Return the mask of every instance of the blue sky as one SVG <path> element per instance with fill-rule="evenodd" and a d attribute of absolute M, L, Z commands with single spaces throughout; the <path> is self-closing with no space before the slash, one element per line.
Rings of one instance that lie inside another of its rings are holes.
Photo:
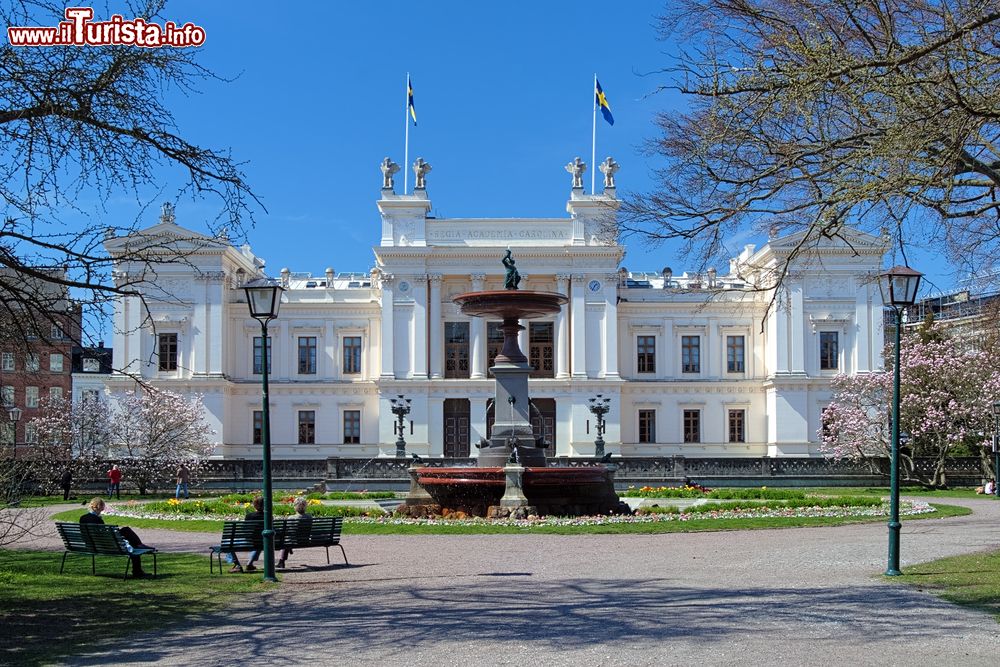
<path fill-rule="evenodd" d="M 576 1 L 486 3 L 450 0 L 430 2 L 232 3 L 171 0 L 163 16 L 179 24 L 191 21 L 207 30 L 200 61 L 229 82 L 205 81 L 196 95 L 169 94 L 181 135 L 208 146 L 230 148 L 268 211 L 259 211 L 247 238 L 272 275 L 285 266 L 294 271 L 364 271 L 371 267 L 381 227 L 375 203 L 381 182 L 377 164 L 386 156 L 403 163 L 406 72 L 412 74 L 419 125 L 411 130 L 410 161 L 423 156 L 432 166 L 427 189 L 437 217 L 564 217 L 571 179 L 562 167 L 577 155 L 590 163 L 593 77 L 597 72 L 617 122 L 611 128 L 598 117 L 598 161 L 611 154 L 620 164 L 618 191 L 643 191 L 651 188 L 650 170 L 656 163 L 639 152 L 642 142 L 652 136 L 655 112 L 684 104 L 674 94 L 654 91 L 668 80 L 656 71 L 668 65 L 670 44 L 658 40 L 653 22 L 664 3 L 644 0 L 619 3 Z M 652 249 L 630 240 L 624 264 L 633 270 L 692 269 L 671 245 Z M 178 201 L 177 223 L 200 231 L 220 212 L 217 200 Z M 127 199 L 110 212 L 126 225 L 140 213 L 139 204 Z M 164 173 L 164 194 L 148 193 L 149 199 L 173 200 L 179 172 Z M 933 280 L 944 287 L 951 281 L 939 263 Z M 747 237 L 731 239 L 736 252 L 744 243 L 762 240 Z M 146 210 L 149 224 L 155 224 L 158 205 Z"/>

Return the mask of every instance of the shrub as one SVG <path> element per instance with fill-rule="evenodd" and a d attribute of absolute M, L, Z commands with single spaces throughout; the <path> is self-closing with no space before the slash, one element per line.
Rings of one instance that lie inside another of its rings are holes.
<path fill-rule="evenodd" d="M 682 487 L 669 487 L 663 486 L 654 488 L 654 487 L 645 486 L 637 489 L 631 486 L 625 491 L 620 494 L 620 497 L 670 498 L 699 498 L 704 497 L 708 489 L 700 485 L 686 485 Z"/>
<path fill-rule="evenodd" d="M 382 492 L 362 491 L 360 492 L 330 492 L 325 495 L 325 499 L 336 500 L 361 500 L 390 499 L 395 498 L 396 494 L 393 492 Z"/>
<path fill-rule="evenodd" d="M 742 488 L 714 489 L 707 494 L 707 498 L 726 500 L 765 499 L 770 500 L 803 499 L 806 497 L 804 491 L 793 489 L 773 489 L 765 487 L 757 488 Z"/>

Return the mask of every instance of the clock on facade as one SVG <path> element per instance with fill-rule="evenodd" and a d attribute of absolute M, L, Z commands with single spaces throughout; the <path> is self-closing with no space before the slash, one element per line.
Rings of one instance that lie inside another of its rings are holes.
<path fill-rule="evenodd" d="M 596 293 L 601 290 L 601 285 L 600 281 L 596 280 L 589 281 L 589 290 Z"/>
<path fill-rule="evenodd" d="M 407 281 L 401 281 L 399 284 L 399 289 L 401 292 L 405 292 L 409 291 L 410 285 Z"/>

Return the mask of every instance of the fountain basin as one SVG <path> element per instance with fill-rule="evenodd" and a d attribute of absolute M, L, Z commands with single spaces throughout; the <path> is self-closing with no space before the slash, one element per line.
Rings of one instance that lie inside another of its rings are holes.
<path fill-rule="evenodd" d="M 528 467 L 524 469 L 522 490 L 530 505 L 540 515 L 574 516 L 619 513 L 623 510 L 613 487 L 613 469 L 608 466 L 584 466 L 571 468 Z M 505 472 L 503 467 L 452 468 L 422 467 L 416 470 L 418 482 L 440 508 L 463 512 L 472 516 L 487 516 L 490 506 L 498 506 L 505 490 Z"/>
<path fill-rule="evenodd" d="M 488 317 L 504 319 L 534 319 L 557 313 L 562 305 L 568 303 L 568 296 L 559 293 L 522 290 L 491 290 L 467 293 L 453 297 L 452 301 L 458 305 L 463 313 L 471 316 Z"/>

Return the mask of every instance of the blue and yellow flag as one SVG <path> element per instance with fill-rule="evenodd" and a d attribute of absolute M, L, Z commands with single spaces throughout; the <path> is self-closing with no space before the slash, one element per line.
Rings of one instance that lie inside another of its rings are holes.
<path fill-rule="evenodd" d="M 599 82 L 595 76 L 595 83 L 596 87 L 595 94 L 595 105 L 599 107 L 604 118 L 610 125 L 614 126 L 614 119 L 606 96 Z"/>
<path fill-rule="evenodd" d="M 413 120 L 414 126 L 416 126 L 417 122 L 414 103 L 413 94 L 413 89 L 411 80 L 408 75 L 408 107 L 409 113 Z"/>

